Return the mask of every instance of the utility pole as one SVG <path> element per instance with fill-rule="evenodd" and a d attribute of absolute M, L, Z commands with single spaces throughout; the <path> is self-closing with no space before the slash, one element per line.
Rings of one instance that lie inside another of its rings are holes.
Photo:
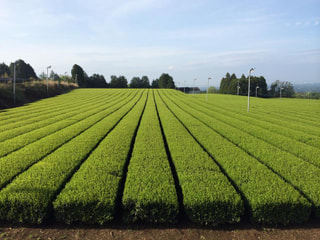
<path fill-rule="evenodd" d="M 194 96 L 194 92 L 196 77 L 193 81 L 193 94 Z"/>
<path fill-rule="evenodd" d="M 250 102 L 250 80 L 251 74 L 254 70 L 254 68 L 252 68 L 249 70 L 249 74 L 248 87 L 248 101 L 247 112 L 249 112 Z"/>
<path fill-rule="evenodd" d="M 209 84 L 210 79 L 211 80 L 210 76 L 208 79 L 207 90 L 206 96 L 206 100 L 208 100 L 208 96 Z"/>
<path fill-rule="evenodd" d="M 239 95 L 239 91 L 240 87 L 239 85 L 239 81 L 238 79 L 237 91 L 237 95 Z"/>
<path fill-rule="evenodd" d="M 14 106 L 16 105 L 16 85 L 15 87 L 16 83 L 16 62 L 14 62 L 14 69 L 13 84 L 13 92 Z"/>
<path fill-rule="evenodd" d="M 47 67 L 47 95 L 49 98 L 49 91 L 48 88 L 49 90 L 48 83 L 48 77 L 49 79 L 48 71 L 51 67 L 51 65 Z"/>

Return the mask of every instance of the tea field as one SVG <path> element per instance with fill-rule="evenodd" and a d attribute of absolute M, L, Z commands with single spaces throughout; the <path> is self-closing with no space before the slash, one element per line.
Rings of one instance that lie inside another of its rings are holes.
<path fill-rule="evenodd" d="M 0 221 L 40 224 L 50 220 L 65 223 L 106 224 L 112 221 L 159 223 L 175 223 L 183 218 L 198 224 L 213 226 L 220 224 L 247 221 L 254 223 L 284 225 L 307 222 L 311 219 L 320 219 L 320 100 L 250 98 L 250 112 L 247 112 L 247 97 L 215 94 L 210 94 L 207 101 L 204 94 L 187 95 L 176 90 L 150 89 L 78 89 L 66 94 L 43 100 L 21 107 L 0 111 Z"/>

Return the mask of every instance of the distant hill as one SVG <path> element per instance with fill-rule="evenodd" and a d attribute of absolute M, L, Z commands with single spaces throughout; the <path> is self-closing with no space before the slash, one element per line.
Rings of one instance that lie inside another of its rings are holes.
<path fill-rule="evenodd" d="M 320 94 L 320 82 L 318 83 L 302 84 L 294 84 L 294 88 L 296 92 L 319 92 Z"/>

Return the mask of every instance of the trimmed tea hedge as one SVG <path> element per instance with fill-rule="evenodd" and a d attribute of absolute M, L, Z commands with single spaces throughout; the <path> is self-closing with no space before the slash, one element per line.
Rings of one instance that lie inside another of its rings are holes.
<path fill-rule="evenodd" d="M 295 156 L 272 145 L 243 131 L 240 130 L 212 117 L 210 117 L 203 113 L 191 109 L 188 104 L 181 104 L 181 107 L 210 127 L 235 144 L 240 147 L 260 161 L 265 164 L 298 189 L 305 195 L 312 204 L 314 213 L 317 218 L 320 218 L 320 169 L 317 167 Z M 231 123 L 232 119 L 228 118 Z"/>
<path fill-rule="evenodd" d="M 294 188 L 283 180 L 264 165 L 238 147 L 191 115 L 190 113 L 196 114 L 198 118 L 200 113 L 184 104 L 184 111 L 175 104 L 180 100 L 166 97 L 165 91 L 160 93 L 169 107 L 197 139 L 216 160 L 221 166 L 229 177 L 234 183 L 242 194 L 245 199 L 246 207 L 252 221 L 256 223 L 279 224 L 300 223 L 308 220 L 311 212 L 311 204 Z"/>
<path fill-rule="evenodd" d="M 148 98 L 147 104 L 137 134 L 132 155 L 128 169 L 122 201 L 123 209 L 124 221 L 129 222 L 143 221 L 156 223 L 157 222 L 175 222 L 179 212 L 178 199 L 174 182 L 164 144 L 152 92 Z"/>
<path fill-rule="evenodd" d="M 113 219 L 115 212 L 117 202 L 116 201 L 123 189 L 120 188 L 121 182 L 124 177 L 124 169 L 128 160 L 130 150 L 131 146 L 134 141 L 135 133 L 145 105 L 147 94 L 146 90 L 141 99 L 137 104 L 121 121 L 117 126 L 99 145 L 92 153 L 77 172 L 59 195 L 53 204 L 56 218 L 58 221 L 67 223 L 78 222 L 103 224 Z"/>
<path fill-rule="evenodd" d="M 244 211 L 243 203 L 240 196 L 235 190 L 224 174 L 220 170 L 218 166 L 214 161 L 201 147 L 192 137 L 180 122 L 173 115 L 158 96 L 156 96 L 156 101 L 159 114 L 173 162 L 176 169 L 183 196 L 183 203 L 184 209 L 188 218 L 197 223 L 205 225 L 216 225 L 220 223 L 225 223 L 240 222 L 240 217 Z"/>
<path fill-rule="evenodd" d="M 67 143 L 51 154 L 46 157 L 41 161 L 35 164 L 15 179 L 5 188 L 0 193 L 0 219 L 11 220 L 9 221 L 28 223 L 42 223 L 47 218 L 51 211 L 53 199 L 67 181 L 86 158 L 88 155 L 125 114 L 133 107 L 134 103 L 138 100 L 139 96 L 137 96 L 133 100 L 128 103 L 118 110 L 98 122 L 89 129 Z"/>

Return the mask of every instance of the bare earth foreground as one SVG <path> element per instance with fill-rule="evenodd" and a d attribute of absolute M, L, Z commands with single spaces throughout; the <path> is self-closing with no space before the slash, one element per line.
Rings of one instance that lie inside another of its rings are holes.
<path fill-rule="evenodd" d="M 158 240 L 173 239 L 194 240 L 198 239 L 203 240 L 207 239 L 214 240 L 247 240 L 255 239 L 278 240 L 282 239 L 291 240 L 316 240 L 320 239 L 320 221 L 312 221 L 306 224 L 287 227 L 263 227 L 245 223 L 237 225 L 212 228 L 204 228 L 188 223 L 182 223 L 172 227 L 165 227 L 167 226 L 158 227 L 143 225 L 133 225 L 115 224 L 103 227 L 93 227 L 80 225 L 76 226 L 70 226 L 55 224 L 47 224 L 43 226 L 28 226 L 24 225 L 0 224 L 0 239 L 26 239 L 49 240 L 72 239 L 76 240 L 85 239 L 91 239 L 95 240 L 102 239 L 127 239 L 131 240 L 136 239 L 154 239 Z"/>

